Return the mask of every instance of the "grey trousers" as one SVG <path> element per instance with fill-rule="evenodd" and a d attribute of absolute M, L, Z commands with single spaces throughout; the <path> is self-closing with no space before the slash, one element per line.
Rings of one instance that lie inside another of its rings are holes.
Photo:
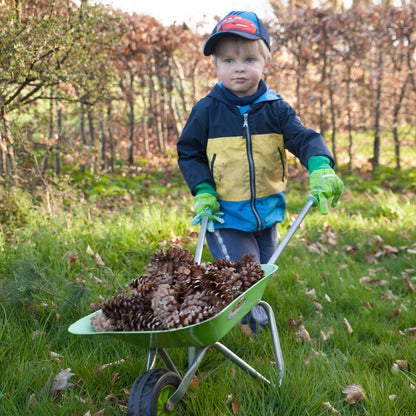
<path fill-rule="evenodd" d="M 210 252 L 214 260 L 224 258 L 235 262 L 240 260 L 243 255 L 251 253 L 254 254 L 254 259 L 261 264 L 266 264 L 274 252 L 277 246 L 277 229 L 275 225 L 270 228 L 256 232 L 246 232 L 238 230 L 225 228 L 223 229 L 218 229 L 213 232 L 207 232 L 206 239 Z"/>

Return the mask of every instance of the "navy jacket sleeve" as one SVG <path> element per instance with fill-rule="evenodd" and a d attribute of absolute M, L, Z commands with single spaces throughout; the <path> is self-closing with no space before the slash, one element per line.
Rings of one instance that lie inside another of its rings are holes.
<path fill-rule="evenodd" d="M 332 167 L 335 165 L 334 160 L 324 140 L 320 134 L 314 130 L 306 128 L 301 121 L 292 107 L 284 101 L 280 101 L 278 108 L 278 115 L 277 119 L 280 120 L 281 125 L 280 126 L 284 139 L 286 148 L 294 155 L 295 155 L 306 168 L 308 167 L 308 160 L 313 156 L 324 156 L 329 159 Z"/>
<path fill-rule="evenodd" d="M 194 106 L 177 144 L 178 159 L 178 163 L 183 176 L 191 192 L 200 182 L 208 182 L 215 190 L 215 185 L 209 167 L 206 152 L 209 124 L 209 117 L 206 105 L 206 99 L 203 99 Z"/>

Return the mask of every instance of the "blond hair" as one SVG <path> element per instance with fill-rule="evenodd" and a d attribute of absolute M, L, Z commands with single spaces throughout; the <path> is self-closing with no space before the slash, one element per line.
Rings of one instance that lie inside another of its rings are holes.
<path fill-rule="evenodd" d="M 258 50 L 263 57 L 266 63 L 271 59 L 271 53 L 268 47 L 265 42 L 261 39 L 255 40 L 251 40 L 244 38 L 240 36 L 230 34 L 219 39 L 216 45 L 215 50 L 213 54 L 213 61 L 215 65 L 216 63 L 218 55 L 219 57 L 221 45 L 225 39 L 232 39 L 241 47 L 246 47 L 249 45 L 255 44 L 258 46 Z"/>

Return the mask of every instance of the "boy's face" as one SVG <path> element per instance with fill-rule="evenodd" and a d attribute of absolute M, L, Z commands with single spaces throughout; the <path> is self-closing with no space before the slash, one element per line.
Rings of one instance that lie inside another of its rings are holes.
<path fill-rule="evenodd" d="M 267 72 L 269 65 L 262 53 L 258 42 L 262 42 L 261 40 L 257 41 L 250 41 L 239 38 L 227 37 L 219 41 L 216 49 L 214 62 L 217 74 L 220 80 L 224 86 L 238 97 L 242 97 L 254 94 L 257 91 L 259 82 L 263 74 Z"/>

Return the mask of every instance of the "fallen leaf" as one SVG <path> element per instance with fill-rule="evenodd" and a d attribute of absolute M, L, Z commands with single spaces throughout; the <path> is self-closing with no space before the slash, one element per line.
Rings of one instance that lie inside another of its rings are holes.
<path fill-rule="evenodd" d="M 78 254 L 72 251 L 68 251 L 64 254 L 63 259 L 67 261 L 68 269 L 74 264 L 76 264 L 78 260 Z"/>
<path fill-rule="evenodd" d="M 95 259 L 96 263 L 99 267 L 106 267 L 104 262 L 99 254 L 100 253 L 96 253 L 95 255 Z"/>
<path fill-rule="evenodd" d="M 321 404 L 323 405 L 323 406 L 330 410 L 332 414 L 335 414 L 341 416 L 341 413 L 333 407 L 330 403 L 331 402 L 325 402 Z"/>
<path fill-rule="evenodd" d="M 344 250 L 345 249 L 347 253 L 354 253 L 358 251 L 359 250 L 355 247 L 354 247 L 347 245 L 348 246 L 344 246 Z"/>
<path fill-rule="evenodd" d="M 102 280 L 97 277 L 93 275 L 92 274 L 92 278 L 95 284 L 102 286 L 105 286 L 105 284 Z"/>
<path fill-rule="evenodd" d="M 389 253 L 397 254 L 399 251 L 400 250 L 396 247 L 395 247 L 388 245 L 383 245 L 382 248 Z"/>
<path fill-rule="evenodd" d="M 389 400 L 392 401 L 396 400 L 398 396 L 395 394 L 391 394 L 393 395 L 389 395 Z"/>
<path fill-rule="evenodd" d="M 315 245 L 310 245 L 308 248 L 309 252 L 317 254 L 320 254 L 321 252 L 321 250 Z"/>
<path fill-rule="evenodd" d="M 233 414 L 235 415 L 239 415 L 240 413 L 240 404 L 238 400 L 236 399 L 235 399 L 232 404 Z"/>
<path fill-rule="evenodd" d="M 408 370 L 408 364 L 407 360 L 397 360 L 396 359 L 395 364 L 399 366 L 401 370 L 406 371 Z"/>
<path fill-rule="evenodd" d="M 350 324 L 346 318 L 343 318 L 343 322 L 344 324 L 347 328 L 348 334 L 354 333 L 353 332 L 353 330 Z"/>
<path fill-rule="evenodd" d="M 105 369 L 110 366 L 119 365 L 125 362 L 125 361 L 126 360 L 123 359 L 113 362 L 101 365 L 94 368 L 94 371 L 101 371 Z"/>
<path fill-rule="evenodd" d="M 113 386 L 116 382 L 118 378 L 119 373 L 117 372 L 112 375 L 111 383 Z"/>
<path fill-rule="evenodd" d="M 362 285 L 367 284 L 374 285 L 372 286 L 377 286 L 381 287 L 386 285 L 389 283 L 385 280 L 376 279 L 372 279 L 368 276 L 363 276 L 360 280 L 360 282 Z"/>
<path fill-rule="evenodd" d="M 416 293 L 416 289 L 415 288 L 408 277 L 406 276 L 403 278 L 405 282 L 410 293 Z"/>
<path fill-rule="evenodd" d="M 299 341 L 298 342 L 304 341 L 305 342 L 311 343 L 311 339 L 309 334 L 308 332 L 303 325 L 300 325 L 298 332 L 295 334 L 295 338 Z"/>
<path fill-rule="evenodd" d="M 312 297 L 313 299 L 316 295 L 315 289 L 314 288 L 309 291 L 306 291 L 305 293 L 306 295 Z"/>
<path fill-rule="evenodd" d="M 414 328 L 408 328 L 403 331 L 406 333 L 416 333 L 416 327 L 412 327 Z"/>
<path fill-rule="evenodd" d="M 35 393 L 32 393 L 29 397 L 29 402 L 28 400 L 29 406 L 31 406 L 36 405 L 37 401 Z"/>
<path fill-rule="evenodd" d="M 249 325 L 245 324 L 240 324 L 240 328 L 244 335 L 249 336 L 252 334 L 252 331 Z"/>
<path fill-rule="evenodd" d="M 402 313 L 401 309 L 397 307 L 397 308 L 394 309 L 392 314 L 388 319 L 388 321 L 390 321 Z"/>
<path fill-rule="evenodd" d="M 357 384 L 352 384 L 348 386 L 341 392 L 347 395 L 345 399 L 348 403 L 353 404 L 364 399 L 365 397 L 364 393 L 361 386 Z"/>
<path fill-rule="evenodd" d="M 61 355 L 55 352 L 51 351 L 50 352 L 50 357 L 55 360 L 59 361 L 63 359 L 64 357 Z"/>
<path fill-rule="evenodd" d="M 68 369 L 62 370 L 55 376 L 50 392 L 53 393 L 64 390 L 69 387 L 73 386 L 73 384 L 72 383 L 68 383 L 68 380 L 76 373 L 71 373 L 71 368 L 66 368 Z"/>
<path fill-rule="evenodd" d="M 199 385 L 199 381 L 197 376 L 195 375 L 194 375 L 191 382 L 191 386 L 195 389 L 198 389 Z"/>
<path fill-rule="evenodd" d="M 117 398 L 114 394 L 110 394 L 105 397 L 105 400 L 111 403 L 118 403 L 118 400 Z"/>
<path fill-rule="evenodd" d="M 87 247 L 86 253 L 87 252 L 88 255 L 94 256 L 94 253 L 89 244 Z"/>
<path fill-rule="evenodd" d="M 322 352 L 319 352 L 315 350 L 312 347 L 311 350 L 310 355 L 314 358 L 326 357 L 328 356 L 324 353 Z"/>
<path fill-rule="evenodd" d="M 324 332 L 325 331 L 320 330 L 320 334 L 323 341 L 326 342 L 327 342 L 331 334 L 332 336 L 333 332 L 333 328 L 331 327 L 326 335 Z"/>
<path fill-rule="evenodd" d="M 393 363 L 392 368 L 392 372 L 395 374 L 399 373 L 400 369 L 401 368 L 397 365 L 399 364 Z"/>
<path fill-rule="evenodd" d="M 303 316 L 300 315 L 297 319 L 296 321 L 292 318 L 288 318 L 289 332 L 291 332 L 294 330 L 299 328 L 303 321 Z"/>
<path fill-rule="evenodd" d="M 322 306 L 317 299 L 314 299 L 313 301 L 315 309 L 317 310 L 315 311 L 320 311 L 324 308 Z"/>

